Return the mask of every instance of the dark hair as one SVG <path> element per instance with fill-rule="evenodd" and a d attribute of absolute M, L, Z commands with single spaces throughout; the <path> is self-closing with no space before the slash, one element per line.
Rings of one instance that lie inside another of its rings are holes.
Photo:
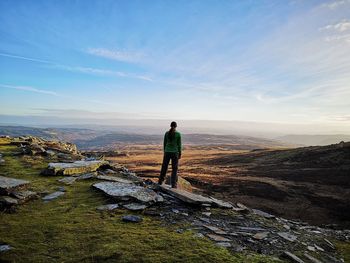
<path fill-rule="evenodd" d="M 175 130 L 177 126 L 177 124 L 174 120 L 172 123 L 171 121 L 170 127 L 171 127 L 168 133 L 168 137 L 171 142 L 175 137 Z"/>

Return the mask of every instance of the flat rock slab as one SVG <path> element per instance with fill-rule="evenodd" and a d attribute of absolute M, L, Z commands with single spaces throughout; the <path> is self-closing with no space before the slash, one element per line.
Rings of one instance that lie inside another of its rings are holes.
<path fill-rule="evenodd" d="M 48 168 L 42 172 L 44 173 L 42 174 L 49 175 L 71 175 L 87 173 L 96 171 L 99 168 L 104 165 L 106 165 L 109 163 L 106 161 L 102 161 L 98 160 L 100 161 L 77 161 L 70 163 L 49 163 Z"/>
<path fill-rule="evenodd" d="M 57 191 L 52 193 L 48 195 L 46 195 L 46 196 L 41 199 L 45 201 L 50 201 L 55 199 L 65 194 L 63 193 L 65 192 L 59 191 Z"/>
<path fill-rule="evenodd" d="M 139 223 L 140 222 L 143 220 L 142 217 L 133 215 L 125 215 L 127 216 L 123 216 L 122 219 L 125 222 Z"/>
<path fill-rule="evenodd" d="M 106 205 L 102 205 L 96 208 L 97 210 L 102 211 L 112 211 L 120 207 L 119 206 L 118 204 L 108 204 Z"/>
<path fill-rule="evenodd" d="M 86 173 L 88 174 L 83 174 L 77 177 L 77 180 L 85 180 L 92 179 L 96 177 L 96 173 Z"/>
<path fill-rule="evenodd" d="M 217 235 L 213 234 L 207 234 L 207 238 L 208 237 L 212 240 L 216 242 L 231 242 L 231 240 L 227 238 Z"/>
<path fill-rule="evenodd" d="M 6 245 L 0 245 L 0 252 L 5 252 L 12 249 L 13 248 L 9 245 L 5 244 Z"/>
<path fill-rule="evenodd" d="M 64 178 L 58 180 L 59 182 L 69 185 L 73 184 L 78 178 L 79 177 L 75 177 L 69 176 L 68 177 L 64 177 Z"/>
<path fill-rule="evenodd" d="M 32 191 L 25 190 L 23 191 L 16 191 L 11 193 L 11 195 L 23 202 L 25 202 L 26 201 L 37 197 L 37 193 Z"/>
<path fill-rule="evenodd" d="M 281 237 L 285 239 L 286 240 L 290 241 L 291 242 L 295 242 L 293 241 L 297 240 L 297 237 L 287 232 L 278 232 L 277 234 Z"/>
<path fill-rule="evenodd" d="M 253 213 L 260 216 L 270 219 L 271 218 L 275 218 L 275 216 L 263 211 L 256 209 L 252 209 Z"/>
<path fill-rule="evenodd" d="M 98 174 L 97 179 L 107 181 L 117 182 L 127 184 L 133 184 L 134 182 L 130 180 L 125 179 L 115 176 L 103 175 L 99 175 Z"/>
<path fill-rule="evenodd" d="M 114 198 L 121 199 L 125 200 L 126 199 L 132 198 L 138 200 L 138 201 L 147 203 L 152 202 L 157 202 L 157 193 L 150 189 L 130 184 L 126 184 L 115 182 L 101 182 L 93 185 L 93 187 L 104 192 L 107 195 Z"/>
<path fill-rule="evenodd" d="M 3 194 L 8 194 L 19 188 L 23 187 L 29 184 L 29 181 L 22 180 L 8 177 L 0 176 L 0 193 Z"/>
<path fill-rule="evenodd" d="M 283 254 L 284 257 L 287 258 L 293 262 L 300 263 L 305 263 L 304 261 L 292 253 L 287 251 L 286 250 Z"/>
<path fill-rule="evenodd" d="M 208 225 L 204 225 L 204 227 L 210 230 L 219 235 L 227 235 L 227 232 L 226 232 L 219 228 L 214 226 Z"/>
<path fill-rule="evenodd" d="M 232 209 L 233 207 L 233 205 L 231 203 L 227 202 L 211 197 L 210 198 L 214 204 L 216 206 L 220 208 Z"/>
<path fill-rule="evenodd" d="M 269 232 L 259 232 L 261 233 L 257 233 L 252 237 L 257 240 L 261 240 L 267 238 L 269 234 Z"/>
<path fill-rule="evenodd" d="M 129 203 L 131 204 L 127 204 L 123 205 L 123 207 L 129 210 L 133 211 L 137 211 L 146 209 L 147 207 L 146 205 L 137 203 Z"/>
<path fill-rule="evenodd" d="M 0 196 L 0 204 L 6 206 L 4 207 L 9 207 L 15 205 L 19 204 L 18 203 L 18 200 L 12 197 L 6 196 Z"/>

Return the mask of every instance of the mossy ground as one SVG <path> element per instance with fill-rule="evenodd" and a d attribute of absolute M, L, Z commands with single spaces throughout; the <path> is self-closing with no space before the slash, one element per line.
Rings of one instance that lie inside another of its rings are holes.
<path fill-rule="evenodd" d="M 231 254 L 228 250 L 218 247 L 209 240 L 195 237 L 193 232 L 187 231 L 181 234 L 175 232 L 176 226 L 169 228 L 162 227 L 160 222 L 153 218 L 143 216 L 144 221 L 138 224 L 126 223 L 122 222 L 121 216 L 128 212 L 122 209 L 115 213 L 100 212 L 96 211 L 96 207 L 109 202 L 103 195 L 91 189 L 91 181 L 80 181 L 71 186 L 65 186 L 67 191 L 65 195 L 53 201 L 46 203 L 39 199 L 30 202 L 18 208 L 15 213 L 0 213 L 0 243 L 5 243 L 11 245 L 13 249 L 0 255 L 0 262 L 274 262 L 271 258 L 253 254 Z M 5 164 L 0 166 L 0 175 L 30 180 L 30 190 L 37 191 L 54 191 L 60 184 L 57 177 L 44 177 L 39 175 L 40 171 L 47 165 L 47 160 L 41 157 L 26 157 L 12 156 L 18 149 L 14 146 L 9 146 L 0 142 L 0 151 L 4 156 Z"/>

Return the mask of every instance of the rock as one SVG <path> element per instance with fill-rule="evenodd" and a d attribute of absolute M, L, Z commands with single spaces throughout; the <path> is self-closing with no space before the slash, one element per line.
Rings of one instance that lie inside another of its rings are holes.
<path fill-rule="evenodd" d="M 83 174 L 77 177 L 77 180 L 84 180 L 91 179 L 96 177 L 96 174 L 94 173 L 86 173 L 88 174 Z"/>
<path fill-rule="evenodd" d="M 316 248 L 312 246 L 307 246 L 307 249 L 310 251 L 315 252 L 316 250 Z"/>
<path fill-rule="evenodd" d="M 202 212 L 203 215 L 210 217 L 211 213 L 212 212 Z"/>
<path fill-rule="evenodd" d="M 18 205 L 18 200 L 14 198 L 7 196 L 0 196 L 0 204 L 7 207 L 15 205 Z"/>
<path fill-rule="evenodd" d="M 253 235 L 253 238 L 257 240 L 261 240 L 267 238 L 267 237 L 269 233 L 270 232 L 261 232 L 259 233 L 255 233 L 257 234 Z"/>
<path fill-rule="evenodd" d="M 163 184 L 163 185 L 160 186 L 161 190 L 177 198 L 186 203 L 200 205 L 204 203 L 209 204 L 211 204 L 213 201 L 209 198 L 178 189 L 172 188 L 169 186 Z"/>
<path fill-rule="evenodd" d="M 289 233 L 285 232 L 278 232 L 277 234 L 281 237 L 285 239 L 286 240 L 291 241 L 289 242 L 293 242 L 298 239 L 297 238 L 297 237 Z"/>
<path fill-rule="evenodd" d="M 262 231 L 266 230 L 264 228 L 256 227 L 240 227 L 239 225 L 238 229 L 245 231 Z"/>
<path fill-rule="evenodd" d="M 106 211 L 104 210 L 111 211 L 112 211 L 118 208 L 120 206 L 117 204 L 109 204 L 105 205 L 102 205 L 97 207 L 96 209 L 100 211 Z"/>
<path fill-rule="evenodd" d="M 187 180 L 180 176 L 178 176 L 177 189 L 182 190 L 189 192 L 192 192 L 192 188 L 191 184 Z M 167 185 L 171 185 L 171 177 L 169 176 L 167 177 L 166 178 L 165 182 Z"/>
<path fill-rule="evenodd" d="M 260 216 L 270 219 L 271 218 L 275 218 L 275 216 L 260 210 L 256 209 L 252 209 L 253 213 Z"/>
<path fill-rule="evenodd" d="M 323 262 L 313 257 L 307 253 L 305 251 L 304 256 L 313 263 L 321 263 Z"/>
<path fill-rule="evenodd" d="M 123 207 L 129 210 L 133 211 L 144 210 L 146 207 L 147 209 L 147 206 L 143 204 L 135 203 L 129 203 L 131 204 L 127 204 L 123 205 Z"/>
<path fill-rule="evenodd" d="M 42 172 L 45 175 L 70 175 L 87 173 L 96 171 L 99 168 L 104 165 L 108 165 L 108 161 L 74 161 L 76 162 L 68 163 L 49 163 L 48 168 Z"/>
<path fill-rule="evenodd" d="M 236 203 L 236 206 L 232 206 L 232 209 L 237 212 L 249 213 L 250 209 L 244 205 L 240 203 Z"/>
<path fill-rule="evenodd" d="M 1 245 L 0 246 L 0 253 L 3 252 L 5 252 L 12 249 L 13 248 L 9 245 L 5 244 Z"/>
<path fill-rule="evenodd" d="M 65 194 L 63 193 L 65 192 L 59 191 L 55 191 L 57 192 L 54 192 L 50 194 L 43 197 L 42 200 L 46 201 L 50 201 L 55 199 Z"/>
<path fill-rule="evenodd" d="M 207 234 L 207 238 L 208 237 L 212 240 L 216 242 L 231 242 L 231 240 L 227 238 L 214 234 Z"/>
<path fill-rule="evenodd" d="M 22 180 L 8 177 L 0 176 L 0 194 L 3 195 L 7 195 L 14 191 L 24 187 L 28 185 L 29 183 L 29 181 Z"/>
<path fill-rule="evenodd" d="M 335 247 L 333 243 L 327 239 L 325 238 L 324 240 L 327 246 L 330 250 L 335 250 Z"/>
<path fill-rule="evenodd" d="M 160 203 L 158 202 L 164 202 L 164 199 L 162 195 L 158 194 L 157 194 L 156 198 L 156 202 Z"/>
<path fill-rule="evenodd" d="M 132 181 L 118 177 L 114 176 L 102 175 L 98 175 L 96 178 L 100 180 L 109 181 L 117 182 L 127 184 L 133 184 L 133 181 Z"/>
<path fill-rule="evenodd" d="M 60 186 L 61 187 L 57 187 L 57 190 L 61 192 L 66 192 L 66 189 L 64 187 Z"/>
<path fill-rule="evenodd" d="M 75 177 L 67 176 L 69 177 L 65 177 L 63 178 L 58 180 L 59 182 L 69 185 L 73 184 L 78 178 L 79 177 Z"/>
<path fill-rule="evenodd" d="M 284 257 L 289 259 L 293 261 L 293 262 L 300 263 L 305 263 L 304 261 L 295 255 L 290 252 L 286 251 L 283 254 Z"/>
<path fill-rule="evenodd" d="M 216 245 L 220 247 L 224 247 L 227 248 L 232 246 L 231 243 L 227 242 L 217 242 Z"/>
<path fill-rule="evenodd" d="M 216 206 L 220 208 L 231 209 L 233 208 L 233 205 L 231 203 L 227 202 L 211 197 L 210 198 L 213 202 L 214 206 Z"/>
<path fill-rule="evenodd" d="M 23 191 L 16 191 L 11 193 L 11 195 L 20 200 L 23 202 L 24 202 L 37 197 L 37 193 L 32 191 L 25 190 Z"/>
<path fill-rule="evenodd" d="M 324 252 L 324 249 L 316 244 L 314 244 L 314 247 L 318 250 L 322 252 Z"/>
<path fill-rule="evenodd" d="M 31 155 L 46 155 L 46 151 L 43 147 L 39 145 L 39 144 L 33 143 L 31 144 L 27 146 L 26 145 L 27 152 Z"/>
<path fill-rule="evenodd" d="M 124 184 L 116 182 L 101 182 L 93 185 L 93 187 L 104 192 L 106 194 L 111 197 L 122 199 L 126 199 L 131 198 L 135 199 L 141 202 L 156 202 L 157 198 L 157 193 L 150 189 L 139 186 L 128 184 Z"/>
<path fill-rule="evenodd" d="M 204 225 L 204 227 L 210 230 L 219 235 L 227 235 L 227 232 L 226 232 L 219 228 L 214 226 L 208 225 Z"/>
<path fill-rule="evenodd" d="M 123 216 L 122 219 L 125 222 L 130 222 L 137 223 L 142 221 L 143 220 L 142 217 L 134 215 L 125 215 L 127 216 Z"/>

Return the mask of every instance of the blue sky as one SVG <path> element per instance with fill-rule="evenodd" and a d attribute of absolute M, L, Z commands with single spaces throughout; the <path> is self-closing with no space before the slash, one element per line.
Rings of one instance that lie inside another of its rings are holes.
<path fill-rule="evenodd" d="M 289 1 L 214 1 L 210 0 L 190 1 L 61 1 L 18 1 L 1 0 L 0 8 L 0 113 L 4 115 L 54 115 L 66 117 L 74 116 L 83 118 L 89 116 L 130 118 L 228 120 L 331 125 L 340 128 L 350 126 L 350 0 L 308 1 L 297 0 Z"/>

